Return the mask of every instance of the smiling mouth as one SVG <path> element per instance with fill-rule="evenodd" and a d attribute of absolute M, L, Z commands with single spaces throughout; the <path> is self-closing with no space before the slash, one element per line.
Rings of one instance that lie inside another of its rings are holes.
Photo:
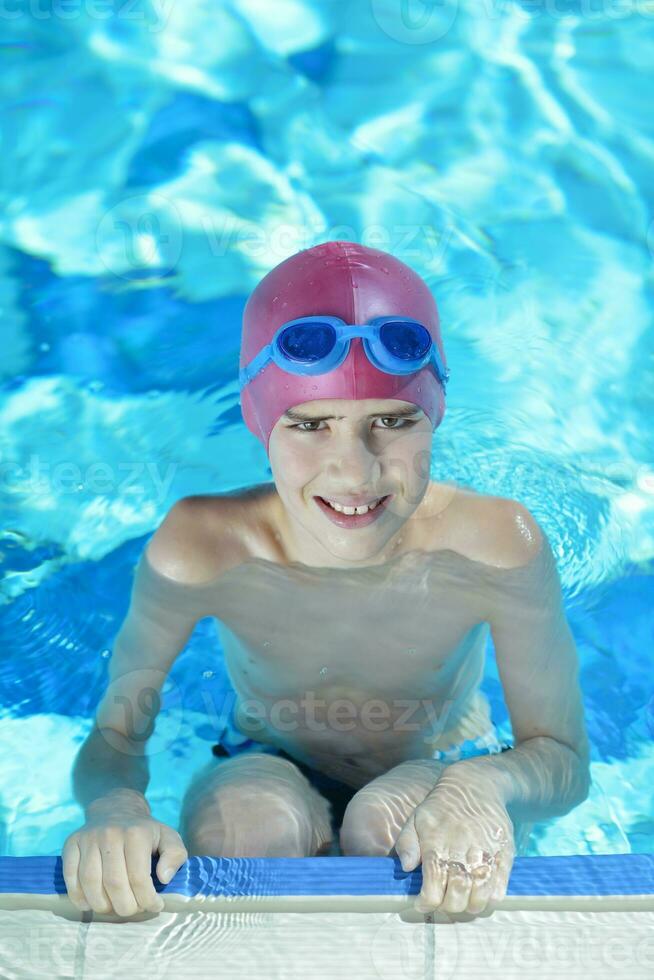
<path fill-rule="evenodd" d="M 364 505 L 358 507 L 342 505 L 323 497 L 319 496 L 319 499 L 337 513 L 343 514 L 347 516 L 362 515 L 373 511 L 387 500 L 390 495 L 386 495 L 378 498 L 370 504 Z"/>

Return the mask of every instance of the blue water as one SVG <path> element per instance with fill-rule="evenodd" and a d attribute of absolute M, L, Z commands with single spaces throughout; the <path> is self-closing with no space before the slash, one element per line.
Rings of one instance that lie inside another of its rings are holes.
<path fill-rule="evenodd" d="M 654 623 L 654 302 L 654 13 L 617 4 L 419 3 L 187 1 L 183 4 L 115 4 L 109 17 L 82 3 L 63 16 L 47 4 L 2 21 L 0 89 L 0 310 L 0 490 L 1 650 L 0 854 L 55 854 L 83 818 L 69 788 L 72 763 L 104 689 L 110 647 L 127 608 L 131 572 L 145 544 L 174 502 L 182 496 L 231 490 L 271 479 L 264 451 L 241 421 L 236 380 L 240 319 L 245 300 L 262 275 L 290 253 L 328 239 L 352 239 L 392 252 L 425 276 L 438 300 L 451 375 L 447 414 L 434 442 L 432 476 L 524 502 L 552 541 L 580 657 L 584 698 L 593 755 L 591 796 L 570 815 L 536 828 L 531 854 L 654 852 Z M 193 769 L 205 762 L 217 732 L 212 711 L 227 686 L 214 623 L 203 619 L 173 669 L 152 748 L 149 799 L 156 816 L 176 826 L 180 797 Z M 501 735 L 510 731 L 490 646 L 485 684 Z"/>

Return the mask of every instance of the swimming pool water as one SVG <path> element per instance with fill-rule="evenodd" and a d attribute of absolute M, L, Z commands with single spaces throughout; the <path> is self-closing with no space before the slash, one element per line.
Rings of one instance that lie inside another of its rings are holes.
<path fill-rule="evenodd" d="M 241 421 L 236 380 L 241 309 L 263 273 L 294 251 L 331 238 L 354 239 L 392 252 L 422 273 L 437 296 L 451 375 L 447 413 L 434 441 L 431 476 L 522 501 L 546 529 L 557 559 L 582 666 L 582 685 L 593 752 L 593 787 L 588 801 L 564 818 L 536 828 L 531 854 L 654 852 L 654 690 L 652 686 L 654 513 L 654 359 L 653 302 L 654 14 L 645 6 L 446 3 L 401 17 L 396 2 L 187 2 L 181 5 L 120 4 L 105 18 L 83 3 L 68 18 L 41 8 L 3 21 L 0 86 L 0 299 L 3 349 L 0 364 L 1 739 L 0 855 L 56 854 L 83 816 L 72 798 L 69 772 L 102 693 L 113 638 L 126 611 L 132 570 L 146 542 L 174 501 L 185 495 L 226 491 L 270 480 L 265 454 Z M 190 771 L 207 761 L 227 683 L 212 621 L 203 620 L 173 670 L 151 750 L 150 802 L 158 818 L 174 824 Z M 501 735 L 510 732 L 491 649 L 484 683 Z"/>

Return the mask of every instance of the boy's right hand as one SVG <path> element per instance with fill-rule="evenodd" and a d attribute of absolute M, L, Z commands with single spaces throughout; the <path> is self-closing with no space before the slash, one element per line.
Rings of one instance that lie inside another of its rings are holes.
<path fill-rule="evenodd" d="M 133 806 L 123 806 L 116 801 L 104 803 L 97 801 L 88 808 L 86 824 L 66 838 L 62 851 L 63 875 L 70 900 L 83 911 L 130 916 L 143 911 L 161 911 L 165 904 L 155 889 L 151 873 L 151 855 L 159 851 L 156 873 L 161 883 L 167 883 L 188 857 L 188 853 L 177 831 Z"/>

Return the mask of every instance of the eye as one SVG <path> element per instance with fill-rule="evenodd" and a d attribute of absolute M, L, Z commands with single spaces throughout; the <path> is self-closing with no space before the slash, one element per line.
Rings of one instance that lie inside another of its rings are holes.
<path fill-rule="evenodd" d="M 386 430 L 394 430 L 412 426 L 416 424 L 416 420 L 390 416 L 378 417 L 381 422 L 402 423 L 395 425 L 383 425 L 382 428 Z M 320 431 L 319 429 L 311 428 L 303 428 L 306 426 L 316 426 L 325 420 L 308 420 L 287 427 L 291 429 L 296 429 L 302 432 L 311 432 Z"/>
<path fill-rule="evenodd" d="M 305 426 L 318 425 L 323 420 L 309 420 L 287 427 L 293 429 L 297 429 L 302 432 L 308 432 L 319 431 L 314 429 L 305 429 L 301 427 Z"/>
<path fill-rule="evenodd" d="M 388 416 L 386 417 L 380 417 L 380 421 L 387 421 L 403 423 L 402 425 L 383 426 L 383 428 L 389 429 L 397 429 L 406 427 L 414 425 L 416 420 L 414 420 L 398 417 Z"/>

